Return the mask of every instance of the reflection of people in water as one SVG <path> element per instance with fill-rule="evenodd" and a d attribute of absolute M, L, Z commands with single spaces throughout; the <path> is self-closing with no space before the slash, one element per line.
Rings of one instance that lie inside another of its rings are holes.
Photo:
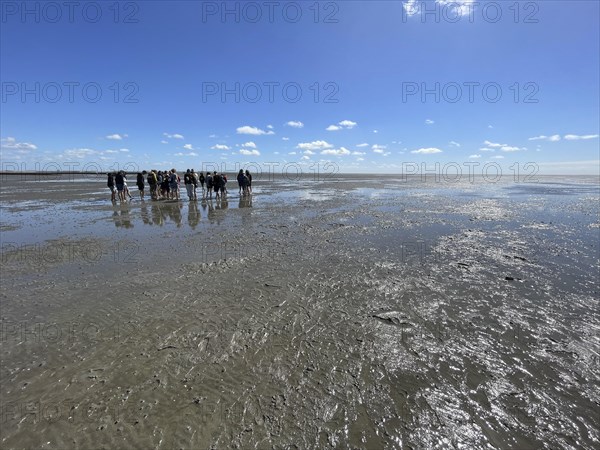
<path fill-rule="evenodd" d="M 141 205 L 141 215 L 143 223 L 148 225 L 152 225 L 152 223 L 150 219 L 149 214 L 147 207 L 147 203 L 145 202 L 144 201 Z"/>
<path fill-rule="evenodd" d="M 152 206 L 152 220 L 154 224 L 159 226 L 163 226 L 164 222 L 162 212 L 159 203 L 153 203 Z"/>
<path fill-rule="evenodd" d="M 177 227 L 181 227 L 182 223 L 182 219 L 181 208 L 183 208 L 183 204 L 181 203 L 175 203 L 173 204 L 169 204 L 168 207 L 168 214 L 171 219 L 172 220 L 176 223 Z"/>
<path fill-rule="evenodd" d="M 189 226 L 193 229 L 197 226 L 201 218 L 197 203 L 198 202 L 190 202 L 188 205 L 188 222 Z"/>
<path fill-rule="evenodd" d="M 131 222 L 128 206 L 126 205 L 121 205 L 120 212 L 115 208 L 113 215 L 113 219 L 116 227 L 133 228 L 134 225 Z"/>
<path fill-rule="evenodd" d="M 238 207 L 241 208 L 252 208 L 252 196 L 241 196 L 239 199 L 239 203 Z"/>
<path fill-rule="evenodd" d="M 207 215 L 209 222 L 214 223 L 216 217 L 213 203 L 212 198 L 209 198 L 208 203 L 207 201 L 208 211 Z"/>

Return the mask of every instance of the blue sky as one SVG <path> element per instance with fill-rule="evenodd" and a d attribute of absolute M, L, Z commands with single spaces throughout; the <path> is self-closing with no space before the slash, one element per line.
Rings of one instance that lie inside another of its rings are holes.
<path fill-rule="evenodd" d="M 341 172 L 396 173 L 409 165 L 459 163 L 498 164 L 503 170 L 530 162 L 538 165 L 541 173 L 599 174 L 599 17 L 599 1 L 486 2 L 413 1 L 273 2 L 227 2 L 227 15 L 222 2 L 82 2 L 71 10 L 62 3 L 28 2 L 2 2 L 0 78 L 2 82 L 1 155 L 2 169 L 122 167 L 131 161 L 141 168 L 190 168 L 215 163 L 229 171 L 248 163 L 298 164 L 306 168 L 335 163 Z"/>

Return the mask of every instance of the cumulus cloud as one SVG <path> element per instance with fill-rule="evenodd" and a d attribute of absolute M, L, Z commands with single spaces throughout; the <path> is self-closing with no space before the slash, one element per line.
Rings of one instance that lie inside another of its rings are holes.
<path fill-rule="evenodd" d="M 524 150 L 524 148 L 522 148 L 511 146 L 502 146 L 500 149 L 505 152 L 513 152 L 517 151 Z"/>
<path fill-rule="evenodd" d="M 599 135 L 598 134 L 592 135 L 577 135 L 569 134 L 564 136 L 565 141 L 566 140 L 584 140 L 595 139 L 599 137 Z"/>
<path fill-rule="evenodd" d="M 271 135 L 276 134 L 272 131 L 267 131 L 260 129 L 256 127 L 248 126 L 241 126 L 243 127 L 238 127 L 236 130 L 237 134 L 258 135 Z"/>
<path fill-rule="evenodd" d="M 507 144 L 502 144 L 490 142 L 490 141 L 487 140 L 483 142 L 486 147 L 493 148 L 499 148 L 504 146 Z"/>
<path fill-rule="evenodd" d="M 268 126 L 267 124 L 267 128 L 272 130 L 273 129 L 274 129 L 273 125 L 269 124 Z"/>
<path fill-rule="evenodd" d="M 556 135 L 549 136 L 543 135 L 538 136 L 529 138 L 528 140 L 530 141 L 543 140 L 551 142 L 555 142 L 560 141 L 561 138 L 560 135 L 556 134 Z"/>
<path fill-rule="evenodd" d="M 333 147 L 334 146 L 325 141 L 319 140 L 307 143 L 298 143 L 297 148 L 304 150 L 310 150 L 317 151 L 322 150 L 329 149 Z"/>
<path fill-rule="evenodd" d="M 416 154 L 435 154 L 440 153 L 443 151 L 437 148 L 422 148 L 420 149 L 411 151 L 411 153 Z"/>
<path fill-rule="evenodd" d="M 350 155 L 351 153 L 349 150 L 344 147 L 342 147 L 338 149 L 328 149 L 321 151 L 322 156 L 323 155 L 328 155 L 341 156 Z"/>
<path fill-rule="evenodd" d="M 289 138 L 287 137 L 282 137 L 282 140 L 285 141 L 289 141 Z"/>
<path fill-rule="evenodd" d="M 211 147 L 211 149 L 216 150 L 231 150 L 231 148 L 226 145 L 222 144 L 216 144 L 215 146 Z"/>
<path fill-rule="evenodd" d="M 435 123 L 434 121 L 430 119 L 426 119 L 425 122 L 425 124 L 430 125 Z"/>
<path fill-rule="evenodd" d="M 184 139 L 184 136 L 180 134 L 175 134 L 163 133 L 163 135 L 170 139 Z"/>
<path fill-rule="evenodd" d="M 113 140 L 122 140 L 123 138 L 129 136 L 126 134 L 122 135 L 118 134 L 114 133 L 116 134 L 108 135 L 107 134 L 106 139 Z"/>
<path fill-rule="evenodd" d="M 481 158 L 481 155 L 477 154 L 472 154 L 474 155 L 470 155 L 469 158 L 472 159 L 477 159 Z"/>
<path fill-rule="evenodd" d="M 350 129 L 354 128 L 357 124 L 358 123 L 348 120 L 344 120 L 340 122 L 339 121 L 339 125 L 345 128 Z"/>
<path fill-rule="evenodd" d="M 495 152 L 495 150 L 490 148 L 484 147 L 482 148 L 481 148 L 478 150 L 485 152 Z"/>
<path fill-rule="evenodd" d="M 350 120 L 342 120 L 336 125 L 331 125 L 325 129 L 327 130 L 325 131 L 338 131 L 342 129 L 350 129 L 354 128 L 357 124 L 357 123 Z"/>
<path fill-rule="evenodd" d="M 183 147 L 184 149 L 189 150 L 193 150 L 193 146 L 190 144 L 185 144 Z"/>
<path fill-rule="evenodd" d="M 1 148 L 6 149 L 24 151 L 30 151 L 35 150 L 39 147 L 33 144 L 25 142 L 17 142 L 14 137 L 8 137 L 4 139 L 0 139 L 0 144 Z"/>
<path fill-rule="evenodd" d="M 307 150 L 304 151 L 303 154 L 308 155 L 313 155 L 316 153 L 312 151 L 307 149 Z"/>
<path fill-rule="evenodd" d="M 355 146 L 361 148 L 365 147 L 367 147 L 370 145 L 367 143 L 362 143 Z"/>
<path fill-rule="evenodd" d="M 355 151 L 351 153 L 353 154 L 351 155 L 363 156 L 361 155 L 366 155 L 366 153 L 364 152 Z"/>
<path fill-rule="evenodd" d="M 257 145 L 254 142 L 250 141 L 251 142 L 247 142 L 243 144 L 242 143 L 242 147 L 249 148 L 257 149 Z"/>
<path fill-rule="evenodd" d="M 252 150 L 242 149 L 238 151 L 240 152 L 239 153 L 246 156 L 260 156 L 260 152 L 258 150 L 254 149 Z"/>
<path fill-rule="evenodd" d="M 288 121 L 286 124 L 287 126 L 295 128 L 303 128 L 304 126 L 304 124 L 300 121 Z"/>
<path fill-rule="evenodd" d="M 374 144 L 371 148 L 374 153 L 383 154 L 387 148 L 387 146 L 383 145 Z"/>

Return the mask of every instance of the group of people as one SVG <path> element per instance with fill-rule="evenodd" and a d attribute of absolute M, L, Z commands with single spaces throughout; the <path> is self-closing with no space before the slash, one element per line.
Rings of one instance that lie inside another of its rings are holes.
<path fill-rule="evenodd" d="M 165 199 L 180 200 L 180 189 L 181 179 L 174 168 L 169 171 L 159 171 L 155 170 L 138 172 L 136 182 L 142 200 L 144 199 L 146 183 L 149 187 L 151 198 L 155 200 Z M 183 177 L 183 181 L 189 200 L 197 200 L 197 187 L 202 188 L 202 198 L 212 200 L 213 191 L 217 201 L 227 196 L 227 175 L 223 173 L 211 172 L 198 173 L 193 169 L 187 169 Z M 128 188 L 126 174 L 123 170 L 107 174 L 107 186 L 111 191 L 111 201 L 116 202 L 117 196 L 121 202 L 126 201 L 127 197 L 132 198 Z M 248 195 L 252 193 L 252 176 L 249 170 L 240 169 L 237 178 L 240 195 Z"/>

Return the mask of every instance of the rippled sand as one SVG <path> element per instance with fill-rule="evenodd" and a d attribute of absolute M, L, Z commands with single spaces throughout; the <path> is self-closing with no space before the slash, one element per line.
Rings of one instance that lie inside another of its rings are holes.
<path fill-rule="evenodd" d="M 520 449 L 593 448 L 600 447 L 600 281 L 600 192 L 597 178 L 546 178 L 536 183 L 454 184 L 349 176 L 336 179 L 258 181 L 253 198 L 240 198 L 233 188 L 227 202 L 140 202 L 112 205 L 102 179 L 44 183 L 29 179 L 1 180 L 2 273 L 0 363 L 2 419 L 1 448 L 192 448 L 516 448 Z"/>

